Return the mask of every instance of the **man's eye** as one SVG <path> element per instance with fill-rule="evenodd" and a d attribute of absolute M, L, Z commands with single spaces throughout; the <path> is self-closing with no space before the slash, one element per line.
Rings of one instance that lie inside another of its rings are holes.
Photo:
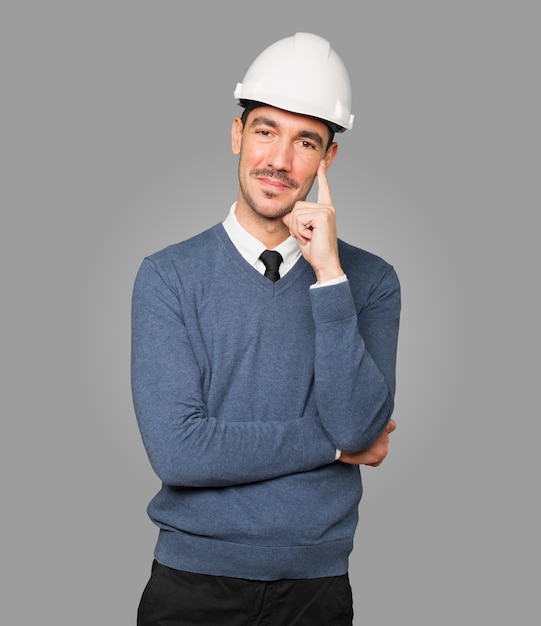
<path fill-rule="evenodd" d="M 316 149 L 316 146 L 310 142 L 308 141 L 302 141 L 301 143 L 303 147 L 309 148 L 312 149 Z"/>

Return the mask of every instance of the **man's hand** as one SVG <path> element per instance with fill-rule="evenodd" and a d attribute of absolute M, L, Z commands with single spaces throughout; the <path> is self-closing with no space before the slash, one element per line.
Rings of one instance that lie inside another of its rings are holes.
<path fill-rule="evenodd" d="M 318 189 L 317 202 L 298 201 L 292 211 L 283 217 L 284 222 L 290 230 L 291 235 L 297 239 L 301 251 L 304 257 L 314 269 L 318 283 L 340 277 L 345 273 L 341 267 L 338 252 L 336 220 L 336 212 L 332 202 L 324 161 L 322 160 L 317 171 Z"/>
<path fill-rule="evenodd" d="M 380 465 L 387 456 L 390 437 L 389 436 L 396 428 L 396 422 L 391 419 L 385 428 L 379 436 L 369 447 L 364 450 L 353 452 L 342 452 L 338 460 L 347 464 L 362 465 L 360 464 L 376 467 Z"/>

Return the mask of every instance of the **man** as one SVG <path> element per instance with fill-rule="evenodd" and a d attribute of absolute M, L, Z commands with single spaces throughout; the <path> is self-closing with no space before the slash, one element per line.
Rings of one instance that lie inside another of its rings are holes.
<path fill-rule="evenodd" d="M 163 485 L 147 509 L 159 532 L 152 572 L 139 606 L 138 626 L 263 624 L 283 626 L 352 625 L 353 608 L 347 572 L 362 491 L 359 464 L 378 466 L 387 454 L 395 385 L 395 364 L 400 302 L 399 285 L 394 269 L 380 258 L 337 239 L 336 218 L 326 174 L 338 152 L 333 134 L 351 128 L 349 77 L 340 59 L 326 40 L 308 33 L 297 33 L 270 46 L 255 60 L 234 95 L 245 112 L 232 123 L 232 150 L 239 158 L 239 194 L 225 221 L 190 239 L 157 252 L 143 261 L 134 285 L 132 380 L 135 409 L 146 452 Z M 305 200 L 317 177 L 317 202 Z"/>

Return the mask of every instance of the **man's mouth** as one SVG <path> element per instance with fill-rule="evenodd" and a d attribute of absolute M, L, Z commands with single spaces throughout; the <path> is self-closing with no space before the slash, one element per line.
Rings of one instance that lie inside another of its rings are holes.
<path fill-rule="evenodd" d="M 257 179 L 262 183 L 267 186 L 273 187 L 275 189 L 282 189 L 287 188 L 294 189 L 298 189 L 298 183 L 289 177 L 284 173 L 267 169 L 262 170 L 253 170 L 250 175 Z"/>

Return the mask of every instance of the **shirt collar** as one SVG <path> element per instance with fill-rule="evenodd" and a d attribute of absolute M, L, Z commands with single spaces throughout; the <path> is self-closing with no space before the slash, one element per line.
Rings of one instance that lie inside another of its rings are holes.
<path fill-rule="evenodd" d="M 266 248 L 260 241 L 243 228 L 236 217 L 235 211 L 237 202 L 235 202 L 231 207 L 227 216 L 223 223 L 224 228 L 232 242 L 240 253 L 252 266 L 257 267 L 261 264 L 259 256 Z M 288 271 L 295 263 L 301 255 L 297 240 L 291 236 L 274 249 L 282 254 L 283 260 L 280 270 L 281 275 Z"/>

